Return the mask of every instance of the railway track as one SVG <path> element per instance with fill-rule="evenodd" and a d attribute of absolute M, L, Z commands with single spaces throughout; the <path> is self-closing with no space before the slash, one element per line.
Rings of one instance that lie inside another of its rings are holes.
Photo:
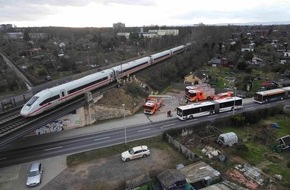
<path fill-rule="evenodd" d="M 33 119 L 34 118 L 26 118 L 22 117 L 19 113 L 15 115 L 13 115 L 5 120 L 6 121 L 1 121 L 0 126 L 0 137 L 4 136 L 20 128 Z"/>
<path fill-rule="evenodd" d="M 19 112 L 15 112 L 15 113 L 7 115 L 2 115 L 4 116 L 0 117 L 0 125 L 1 127 L 3 123 L 4 124 L 20 116 Z"/>
<path fill-rule="evenodd" d="M 11 131 L 19 125 L 20 124 L 25 122 L 21 119 L 19 112 L 20 114 L 20 107 L 18 107 L 13 109 L 12 109 L 5 112 L 1 112 L 0 115 L 0 137 L 5 135 L 7 132 Z"/>
<path fill-rule="evenodd" d="M 50 111 L 45 112 L 41 114 L 36 117 L 24 117 L 19 114 L 20 112 L 20 110 L 17 111 L 19 112 L 14 112 L 9 115 L 2 120 L 0 122 L 0 138 L 14 132 L 15 131 L 21 128 L 25 127 L 29 127 L 30 122 L 31 123 L 34 123 L 38 121 L 40 121 L 44 118 L 46 118 L 51 114 L 58 112 L 69 107 L 69 106 L 74 104 L 84 98 L 79 98 L 81 99 L 76 99 L 72 101 L 67 104 L 60 106 L 57 107 Z"/>
<path fill-rule="evenodd" d="M 0 112 L 0 125 L 2 122 L 6 122 L 6 120 L 8 120 L 12 118 L 17 117 L 16 115 L 18 114 L 19 116 L 20 111 L 22 106 L 20 107 L 16 107 L 12 109 L 8 109 L 10 110 L 4 112 Z"/>
<path fill-rule="evenodd" d="M 17 139 L 35 130 L 40 127 L 61 117 L 84 105 L 85 103 L 85 97 L 80 97 L 78 98 L 73 100 L 63 105 L 55 107 L 55 108 L 49 111 L 47 111 L 34 117 L 22 117 L 19 113 L 10 117 L 15 117 L 12 119 L 8 119 L 7 117 L 6 121 L 1 121 L 0 126 L 0 146 L 4 145 Z"/>
<path fill-rule="evenodd" d="M 26 118 L 19 115 L 21 107 L 17 110 L 15 110 L 9 114 L 0 115 L 1 120 L 0 121 L 0 146 L 6 144 L 19 138 L 46 124 L 55 120 L 85 105 L 86 99 L 85 101 L 85 96 L 80 96 L 62 105 L 60 105 L 51 110 L 45 112 L 34 117 L 28 117 Z M 104 87 L 93 92 L 93 97 L 100 94 L 108 91 L 119 85 L 116 83 Z"/>

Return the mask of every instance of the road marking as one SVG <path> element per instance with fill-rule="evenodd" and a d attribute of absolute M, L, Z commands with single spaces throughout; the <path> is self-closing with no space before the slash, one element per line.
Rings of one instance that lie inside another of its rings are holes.
<path fill-rule="evenodd" d="M 98 141 L 103 140 L 110 138 L 111 137 L 101 137 L 103 138 L 94 139 L 94 141 Z"/>
<path fill-rule="evenodd" d="M 60 147 L 55 147 L 46 149 L 43 151 L 48 151 L 62 148 L 64 146 L 58 146 Z"/>
<path fill-rule="evenodd" d="M 140 130 L 137 132 L 142 132 L 147 131 L 152 129 L 149 128 L 147 129 Z"/>
<path fill-rule="evenodd" d="M 2 157 L 4 158 L 0 158 L 0 160 L 4 160 L 8 158 L 6 157 Z"/>

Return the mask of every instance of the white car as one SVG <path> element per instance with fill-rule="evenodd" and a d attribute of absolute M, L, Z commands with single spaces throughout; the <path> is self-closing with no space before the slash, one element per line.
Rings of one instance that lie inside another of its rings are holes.
<path fill-rule="evenodd" d="M 32 164 L 30 168 L 29 173 L 27 175 L 27 179 L 26 183 L 27 187 L 33 187 L 39 185 L 41 182 L 43 170 L 42 165 L 40 162 L 36 162 Z"/>
<path fill-rule="evenodd" d="M 132 148 L 127 151 L 126 151 L 121 154 L 121 159 L 126 162 L 137 158 L 148 157 L 146 156 L 150 155 L 150 151 L 147 146 L 143 145 L 144 146 L 139 146 Z"/>

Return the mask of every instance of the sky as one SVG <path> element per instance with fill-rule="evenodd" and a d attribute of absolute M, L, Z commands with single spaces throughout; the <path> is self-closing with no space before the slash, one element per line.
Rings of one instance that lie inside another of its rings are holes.
<path fill-rule="evenodd" d="M 276 22 L 286 22 L 290 23 L 290 0 L 0 0 L 0 24 L 12 24 L 18 27 L 34 27 L 53 26 L 76 27 L 112 27 L 113 23 L 122 22 L 128 27 L 136 27 L 156 25 L 163 26 L 188 26 L 202 23 L 205 24 L 232 24 Z"/>

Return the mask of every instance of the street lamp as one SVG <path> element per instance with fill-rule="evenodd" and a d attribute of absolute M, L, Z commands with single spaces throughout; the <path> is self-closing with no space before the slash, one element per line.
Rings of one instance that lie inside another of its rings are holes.
<path fill-rule="evenodd" d="M 234 87 L 234 100 L 233 113 L 232 114 L 234 115 L 235 106 L 236 96 L 236 89 L 238 88 Z"/>
<path fill-rule="evenodd" d="M 126 132 L 126 128 L 125 115 L 126 115 L 125 112 L 125 104 L 122 104 L 122 106 L 124 109 L 123 108 L 124 120 L 124 127 L 125 131 L 124 129 L 125 141 L 125 145 L 127 145 L 127 141 Z"/>
<path fill-rule="evenodd" d="M 90 57 L 89 51 L 89 47 L 87 44 L 87 61 L 89 72 L 90 75 L 90 69 L 91 65 L 90 64 L 90 60 L 89 55 Z"/>

